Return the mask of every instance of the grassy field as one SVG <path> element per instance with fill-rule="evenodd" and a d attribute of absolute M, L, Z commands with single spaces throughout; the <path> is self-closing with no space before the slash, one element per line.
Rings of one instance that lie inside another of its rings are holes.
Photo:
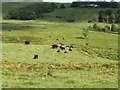
<path fill-rule="evenodd" d="M 118 35 L 116 34 L 112 34 L 108 33 L 100 32 L 89 31 L 89 34 L 88 39 L 82 39 L 83 35 L 82 36 L 83 28 L 94 25 L 92 24 L 94 23 L 87 23 L 83 22 L 83 23 L 76 22 L 72 23 L 58 22 L 42 20 L 21 21 L 19 20 L 4 20 L 2 21 L 3 27 L 2 38 L 3 40 L 2 51 L 3 75 L 3 82 L 2 86 L 4 87 L 15 88 L 21 88 L 21 87 L 25 88 L 29 87 L 54 88 L 65 88 L 69 87 L 74 88 L 113 88 L 111 87 L 117 88 L 118 86 L 118 79 L 117 81 L 118 73 L 118 42 L 117 44 L 118 39 Z M 68 45 L 74 44 L 75 48 L 71 51 L 67 50 L 66 49 L 67 53 L 64 53 L 64 50 L 59 53 L 55 52 L 59 49 L 52 49 L 51 46 L 54 43 L 59 44 L 57 43 L 62 42 Z M 29 45 L 25 45 L 23 41 L 28 40 L 32 43 Z M 40 58 L 36 59 L 34 59 L 33 60 L 34 54 L 38 54 Z M 102 26 L 107 25 L 104 23 L 100 23 L 98 24 Z M 88 43 L 88 46 L 86 46 L 86 43 Z M 61 38 L 65 38 L 64 40 Z"/>
<path fill-rule="evenodd" d="M 1 20 L 0 23 L 2 23 L 2 33 L 0 36 L 2 36 L 2 66 L 3 64 L 2 71 L 2 87 L 5 88 L 29 88 L 27 87 L 34 88 L 118 88 L 118 35 L 109 33 L 101 32 L 97 32 L 90 30 L 88 34 L 88 39 L 83 39 L 83 28 L 92 27 L 94 23 L 87 23 L 88 20 L 97 18 L 98 11 L 102 9 L 98 8 L 77 8 L 71 9 L 73 8 L 68 8 L 69 6 L 71 4 L 64 4 L 67 8 L 63 9 L 57 9 L 53 12 L 49 13 L 44 13 L 44 17 L 37 20 L 30 20 L 26 21 L 18 20 Z M 30 3 L 3 3 L 3 16 L 5 16 L 11 11 L 15 9 L 23 7 L 32 4 Z M 74 48 L 70 52 L 68 49 L 64 50 L 56 49 L 52 49 L 52 44 L 57 44 L 61 42 L 66 45 L 70 45 L 74 44 Z M 64 21 L 64 20 L 56 18 L 56 16 L 60 16 L 64 17 L 72 13 L 75 13 L 76 22 L 70 23 Z M 98 23 L 99 26 L 103 27 L 111 24 L 102 23 Z M 36 53 L 40 57 L 37 59 L 32 59 Z M 30 41 L 30 45 L 25 45 L 25 41 Z M 61 50 L 58 54 L 57 50 Z M 60 4 L 56 4 L 59 6 Z M 63 52 L 67 51 L 67 53 Z M 88 43 L 88 45 L 85 44 Z"/>

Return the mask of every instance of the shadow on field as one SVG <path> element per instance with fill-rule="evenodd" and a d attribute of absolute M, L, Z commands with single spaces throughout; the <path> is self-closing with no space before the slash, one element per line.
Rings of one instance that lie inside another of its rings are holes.
<path fill-rule="evenodd" d="M 18 36 L 8 37 L 4 37 L 3 35 L 2 40 L 2 42 L 7 43 L 25 43 L 25 41 L 28 43 L 33 42 L 31 44 L 39 45 L 40 44 L 44 44 L 46 40 L 46 39 L 38 37 L 24 36 Z M 27 42 L 28 41 L 30 42 Z"/>
<path fill-rule="evenodd" d="M 74 37 L 77 39 L 85 39 L 82 37 Z"/>
<path fill-rule="evenodd" d="M 20 24 L 8 23 L 2 23 L 2 30 L 9 30 L 7 31 L 12 30 L 20 30 L 29 29 L 33 27 L 31 26 L 29 26 Z"/>

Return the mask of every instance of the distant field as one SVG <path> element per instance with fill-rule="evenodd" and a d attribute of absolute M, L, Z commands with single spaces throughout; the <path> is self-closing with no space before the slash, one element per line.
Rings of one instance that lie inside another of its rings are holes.
<path fill-rule="evenodd" d="M 94 24 L 92 23 L 82 23 L 76 22 L 72 23 L 58 22 L 43 20 L 33 20 L 29 21 L 13 20 L 4 20 L 2 21 L 3 25 L 3 47 L 2 45 L 3 51 L 2 53 L 3 57 L 2 61 L 3 63 L 3 87 L 9 87 L 16 88 L 24 87 L 22 88 L 29 87 L 56 88 L 64 87 L 79 88 L 98 88 L 96 87 L 105 88 L 113 88 L 111 87 L 117 88 L 118 86 L 118 82 L 117 77 L 118 73 L 118 41 L 118 36 L 117 34 L 113 34 L 101 32 L 97 32 L 91 31 L 89 33 L 88 39 L 81 39 L 83 30 L 82 28 L 85 27 L 91 26 Z M 70 51 L 66 49 L 67 53 L 64 53 L 65 50 L 62 51 L 58 53 L 57 52 L 58 49 L 52 49 L 51 46 L 54 43 L 59 44 L 57 43 L 62 42 L 68 45 L 74 44 L 74 48 Z M 29 45 L 25 45 L 23 41 L 28 40 L 32 43 Z M 33 59 L 34 54 L 38 54 L 39 55 L 39 59 Z M 102 26 L 107 25 L 104 23 L 100 23 L 98 24 Z M 88 43 L 88 46 L 86 46 L 86 43 Z M 64 40 L 62 39 L 64 36 Z"/>

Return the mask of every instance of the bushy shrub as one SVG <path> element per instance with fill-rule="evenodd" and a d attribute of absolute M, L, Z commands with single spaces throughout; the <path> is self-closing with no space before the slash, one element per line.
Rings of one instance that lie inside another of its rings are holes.
<path fill-rule="evenodd" d="M 110 32 L 110 26 L 107 25 L 104 27 L 105 31 L 106 32 Z"/>
<path fill-rule="evenodd" d="M 62 4 L 60 6 L 61 9 L 65 8 L 65 6 L 66 5 Z"/>
<path fill-rule="evenodd" d="M 101 27 L 97 25 L 97 24 L 96 22 L 93 26 L 93 30 L 98 31 L 102 31 L 102 28 Z"/>
<path fill-rule="evenodd" d="M 118 30 L 119 30 L 117 25 L 113 24 L 111 26 L 111 31 L 114 32 L 118 32 Z"/>

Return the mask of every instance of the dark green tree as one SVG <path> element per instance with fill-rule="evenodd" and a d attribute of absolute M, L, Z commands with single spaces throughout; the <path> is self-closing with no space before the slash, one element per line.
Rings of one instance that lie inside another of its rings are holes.
<path fill-rule="evenodd" d="M 115 18 L 116 18 L 114 13 L 112 13 L 109 17 L 108 22 L 111 23 L 115 23 Z"/>
<path fill-rule="evenodd" d="M 93 29 L 97 31 L 99 26 L 98 26 L 96 22 L 93 26 Z"/>
<path fill-rule="evenodd" d="M 118 29 L 117 25 L 113 24 L 111 26 L 111 31 L 113 32 L 117 32 L 118 30 Z"/>
<path fill-rule="evenodd" d="M 50 6 L 52 9 L 53 10 L 57 8 L 57 5 L 55 3 L 51 3 Z"/>
<path fill-rule="evenodd" d="M 111 9 L 107 9 L 106 11 L 105 9 L 105 14 L 109 16 L 113 13 L 113 10 Z"/>
<path fill-rule="evenodd" d="M 65 7 L 64 3 L 63 5 L 62 3 L 60 6 L 61 9 L 64 9 Z"/>
<path fill-rule="evenodd" d="M 98 22 L 104 22 L 105 20 L 105 12 L 102 10 L 100 10 L 99 13 Z"/>
<path fill-rule="evenodd" d="M 104 28 L 105 32 L 110 32 L 110 26 L 106 25 Z"/>

